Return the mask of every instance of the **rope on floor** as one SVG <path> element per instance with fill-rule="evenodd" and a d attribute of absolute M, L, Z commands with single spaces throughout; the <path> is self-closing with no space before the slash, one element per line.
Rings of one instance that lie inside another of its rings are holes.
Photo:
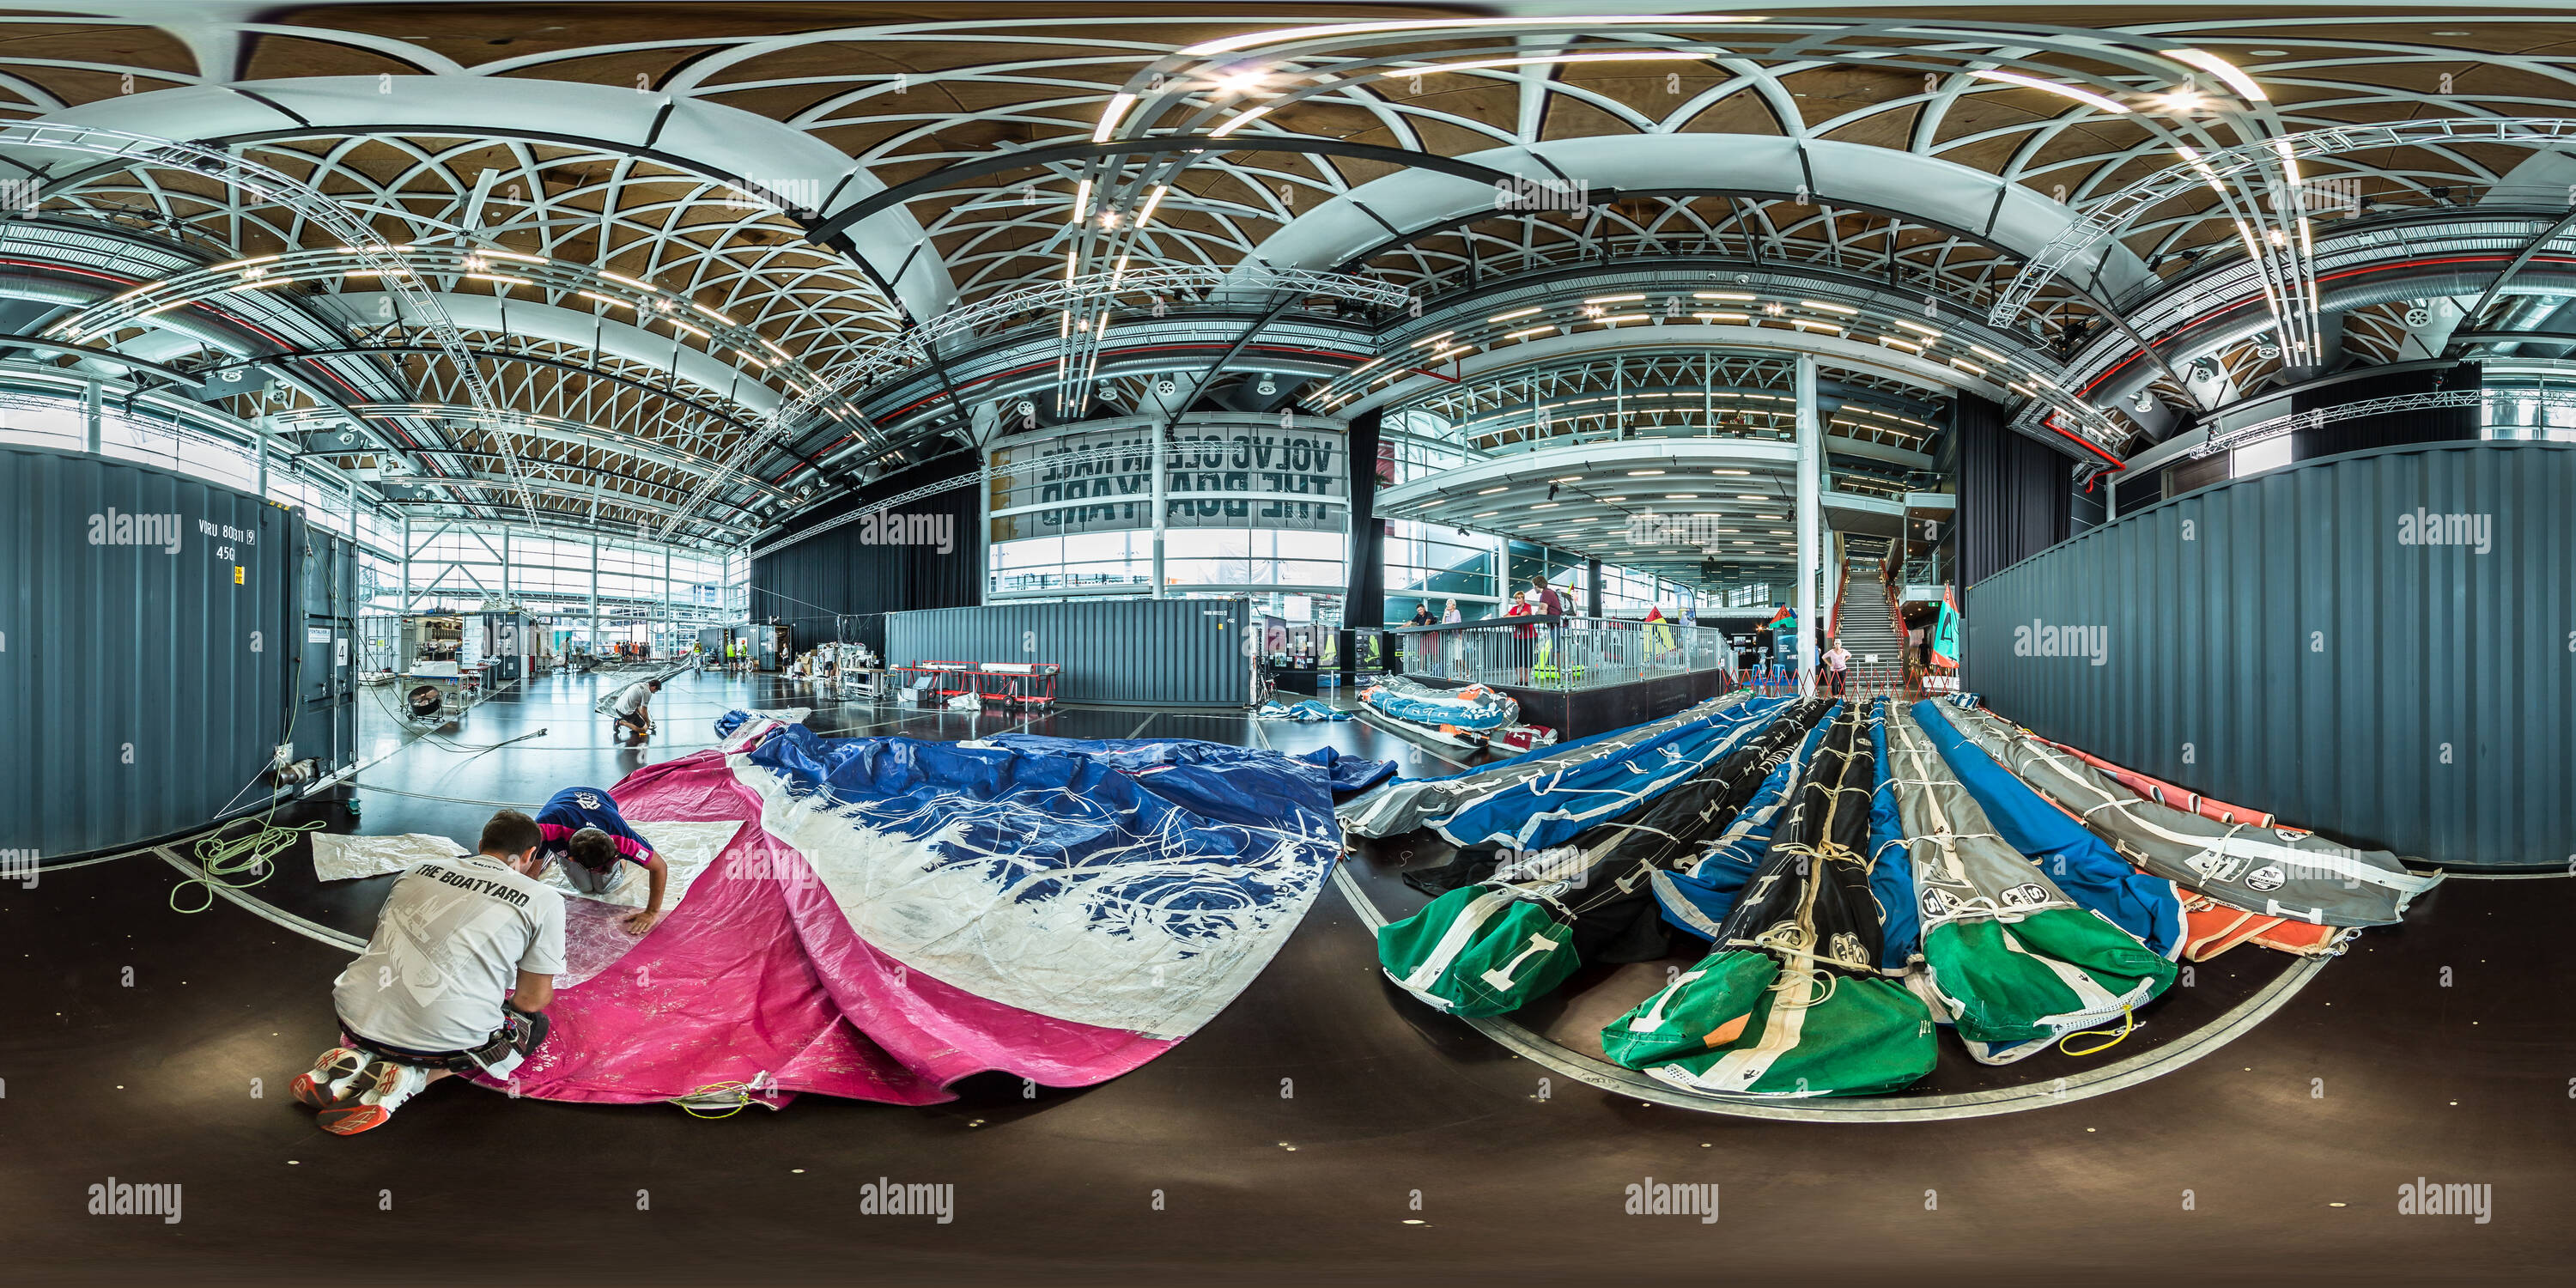
<path fill-rule="evenodd" d="M 174 887 L 168 903 L 174 911 L 191 914 L 209 910 L 217 900 L 216 885 L 237 891 L 257 885 L 275 871 L 269 860 L 294 845 L 302 835 L 323 828 L 328 820 L 315 820 L 300 824 L 280 826 L 273 823 L 274 807 L 252 832 L 227 841 L 219 833 L 199 840 L 194 849 L 201 875 L 191 876 Z M 180 892 L 198 885 L 206 886 L 205 902 L 193 909 L 179 905 Z M 232 879 L 243 872 L 257 873 L 246 880 Z"/>
<path fill-rule="evenodd" d="M 2060 1051 L 2070 1056 L 2084 1056 L 2097 1053 L 2117 1044 L 2134 1031 L 2134 1009 L 2123 1007 L 2123 1026 L 2118 1030 L 2092 1030 L 2070 1033 L 2062 1037 L 2057 1044 Z M 2108 1041 L 2079 1050 L 2073 1050 L 2066 1047 L 2066 1042 L 2079 1037 L 2109 1037 Z"/>

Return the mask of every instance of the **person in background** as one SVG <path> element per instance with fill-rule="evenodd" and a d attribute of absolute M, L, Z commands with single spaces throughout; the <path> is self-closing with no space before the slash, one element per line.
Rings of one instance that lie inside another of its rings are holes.
<path fill-rule="evenodd" d="M 501 810 L 485 824 L 476 855 L 423 862 L 394 880 L 366 950 L 334 980 L 333 1001 L 343 1040 L 290 1084 L 294 1099 L 319 1111 L 319 1126 L 338 1135 L 356 1134 L 380 1125 L 429 1084 L 457 1072 L 507 1079 L 545 1039 L 554 978 L 565 966 L 563 895 L 535 879 L 542 836 L 537 821 L 516 810 Z"/>
<path fill-rule="evenodd" d="M 1517 675 L 1517 683 L 1527 685 L 1530 679 L 1530 670 L 1534 663 L 1538 632 L 1534 625 L 1524 624 L 1513 627 L 1509 665 Z M 1503 615 L 1510 617 L 1529 617 L 1539 612 L 1539 591 L 1526 591 L 1511 603 Z"/>
<path fill-rule="evenodd" d="M 559 861 L 566 881 L 585 894 L 604 894 L 617 883 L 621 859 L 646 869 L 650 882 L 646 908 L 624 919 L 629 932 L 639 936 L 648 931 L 660 916 L 668 875 L 667 862 L 625 819 L 606 788 L 572 787 L 556 792 L 535 816 L 544 841 L 539 858 Z"/>
<path fill-rule="evenodd" d="M 612 709 L 617 726 L 633 733 L 639 739 L 649 737 L 652 731 L 649 704 L 652 695 L 662 687 L 660 679 L 649 679 L 632 684 L 620 693 Z"/>
<path fill-rule="evenodd" d="M 1461 622 L 1464 618 L 1455 598 L 1446 600 L 1444 611 L 1441 620 L 1444 624 Z"/>
<path fill-rule="evenodd" d="M 1550 585 L 1544 574 L 1535 574 L 1530 578 L 1536 597 L 1536 612 L 1561 617 L 1565 615 L 1564 603 L 1558 594 Z"/>
<path fill-rule="evenodd" d="M 1414 614 L 1407 624 L 1413 626 L 1422 626 L 1436 624 L 1430 608 L 1427 601 L 1417 601 L 1417 607 Z"/>
<path fill-rule="evenodd" d="M 1819 678 L 1829 680 L 1832 697 L 1844 697 L 1849 663 L 1852 655 L 1840 645 L 1838 637 L 1829 637 L 1829 648 L 1820 661 L 1820 667 L 1824 674 Z"/>

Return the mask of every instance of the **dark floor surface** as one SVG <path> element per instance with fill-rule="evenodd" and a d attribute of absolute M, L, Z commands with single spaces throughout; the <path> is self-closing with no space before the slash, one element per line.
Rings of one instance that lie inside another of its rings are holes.
<path fill-rule="evenodd" d="M 2449 882 L 2399 928 L 2373 931 L 2259 1028 L 2207 1058 L 2108 1096 L 2007 1116 L 1930 1123 L 1824 1124 L 1729 1117 L 1645 1104 L 1556 1078 L 1403 996 L 1377 972 L 1370 936 L 1337 890 L 1327 892 L 1266 974 L 1205 1030 L 1136 1073 L 1081 1092 L 978 1079 L 951 1105 L 910 1110 L 808 1097 L 783 1110 L 698 1122 L 673 1109 L 518 1102 L 455 1083 L 437 1087 L 383 1130 L 347 1140 L 321 1134 L 284 1086 L 334 1036 L 326 989 L 347 955 L 224 904 L 195 916 L 169 911 L 175 872 L 153 859 L 124 859 L 0 887 L 0 1282 L 83 1280 L 681 1282 L 1608 1282 L 1652 1274 L 1738 1284 L 1865 1275 L 1875 1282 L 2557 1279 L 2576 1258 L 2576 1006 L 2561 978 L 2576 885 L 2560 880 Z M 612 747 L 584 678 L 550 678 L 470 712 L 447 748 L 412 745 L 359 777 L 440 801 L 362 788 L 358 830 L 472 836 L 493 801 L 525 804 L 706 745 L 712 716 L 733 704 L 816 705 L 766 679 L 685 678 L 662 695 L 658 736 L 642 750 Z M 1400 756 L 1409 774 L 1446 770 L 1430 753 L 1365 725 L 1261 726 L 1235 716 L 1068 709 L 1032 730 L 1084 737 L 1175 735 Z M 364 934 L 380 882 L 316 891 L 300 854 L 253 894 L 322 922 Z M 858 1187 L 874 1179 L 954 1185 L 954 1221 L 858 1214 Z M 816 728 L 963 738 L 1013 725 L 974 716 L 818 713 Z M 89 1186 L 109 1181 L 183 1184 L 183 1220 L 86 1215 Z M 1624 1215 L 1627 1187 L 1651 1181 L 1720 1183 L 1723 1219 Z M 2399 1215 L 2399 1186 L 2417 1180 L 2491 1186 L 2492 1218 Z M 1387 866 L 1375 855 L 1356 866 L 1373 899 L 1400 916 Z M 2278 967 L 2247 948 L 2215 964 L 2249 974 Z M 471 749 L 543 726 L 547 738 L 477 755 Z"/>

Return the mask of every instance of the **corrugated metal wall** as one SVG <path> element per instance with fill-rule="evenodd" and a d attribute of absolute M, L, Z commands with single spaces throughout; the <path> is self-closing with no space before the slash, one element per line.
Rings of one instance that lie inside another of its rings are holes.
<path fill-rule="evenodd" d="M 887 661 L 898 666 L 924 661 L 1055 662 L 1065 667 L 1057 685 L 1059 701 L 1148 706 L 1245 706 L 1250 702 L 1251 665 L 1242 646 L 1250 620 L 1248 602 L 1234 599 L 1138 599 L 1036 604 L 1006 604 L 891 614 L 887 623 Z"/>
<path fill-rule="evenodd" d="M 199 826 L 229 807 L 268 799 L 261 773 L 288 730 L 292 692 L 301 689 L 312 709 L 293 723 L 298 756 L 320 756 L 326 773 L 355 752 L 347 669 L 335 667 L 336 644 L 306 645 L 308 624 L 334 629 L 354 606 L 355 562 L 345 543 L 316 545 L 318 557 L 337 549 L 344 570 L 306 584 L 303 515 L 228 488 L 144 465 L 34 448 L 0 447 L 0 709 L 13 736 L 0 746 L 0 847 L 38 849 L 48 860 L 174 834 Z M 163 533 L 120 530 L 120 517 L 175 515 L 176 550 Z"/>
<path fill-rule="evenodd" d="M 1965 682 L 1999 712 L 2045 735 L 2139 770 L 2345 841 L 2451 864 L 2564 869 L 2576 848 L 2576 446 L 2501 442 L 2409 445 L 2319 460 L 2207 488 L 2089 531 L 1978 583 L 1966 603 Z M 2418 511 L 2486 517 L 2489 549 L 2402 543 L 2400 521 Z M 2100 628 L 2103 660 L 2019 653 L 2033 625 Z"/>
<path fill-rule="evenodd" d="M 827 639 L 831 616 L 973 605 L 981 601 L 986 563 L 980 492 L 972 485 L 918 499 L 901 507 L 900 528 L 864 521 L 850 522 L 754 560 L 750 572 L 750 617 L 757 621 L 775 620 L 795 625 L 794 647 L 804 648 Z M 845 499 L 799 515 L 791 533 L 873 505 L 905 491 L 976 470 L 976 453 L 962 452 L 861 488 Z M 945 535 L 945 551 L 934 539 Z"/>

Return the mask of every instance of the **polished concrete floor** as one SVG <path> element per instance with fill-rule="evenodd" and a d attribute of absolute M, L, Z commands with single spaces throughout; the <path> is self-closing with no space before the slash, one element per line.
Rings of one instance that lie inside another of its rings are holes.
<path fill-rule="evenodd" d="M 2400 928 L 2373 931 L 2253 1031 L 2206 1057 L 2114 1094 L 2005 1116 L 1866 1126 L 1727 1117 L 1646 1103 L 1558 1078 L 1396 991 L 1377 971 L 1369 931 L 1338 888 L 1326 893 L 1266 974 L 1208 1028 L 1137 1073 L 1079 1092 L 979 1079 L 953 1104 L 911 1110 L 817 1098 L 704 1122 L 670 1109 L 519 1102 L 461 1085 L 441 1085 L 383 1130 L 347 1140 L 320 1133 L 283 1087 L 333 1036 L 326 988 L 347 954 L 226 904 L 192 916 L 171 911 L 172 868 L 132 857 L 0 887 L 0 1282 L 320 1278 L 664 1282 L 1598 1282 L 1683 1276 L 1749 1283 L 1858 1275 L 1909 1282 L 2542 1279 L 2576 1258 L 2576 1017 L 2560 945 L 2576 896 L 2566 880 L 2452 881 Z M 621 748 L 589 708 L 596 678 L 555 676 L 476 708 L 442 745 L 382 732 L 391 756 L 359 774 L 357 830 L 470 836 L 495 803 L 525 804 L 705 745 L 713 716 L 734 705 L 817 705 L 771 679 L 696 677 L 665 690 L 654 740 Z M 1087 738 L 1167 734 L 1300 748 L 1326 742 L 1441 773 L 1433 755 L 1365 725 L 1256 726 L 1239 715 L 1067 709 L 1032 729 Z M 365 933 L 379 882 L 319 890 L 294 861 L 250 893 L 322 924 Z M 978 717 L 851 708 L 817 712 L 817 729 L 955 738 L 1010 726 Z M 954 1185 L 954 1218 L 859 1215 L 859 1187 L 876 1180 Z M 87 1214 L 90 1185 L 182 1183 L 183 1220 Z M 1721 1219 L 1626 1214 L 1630 1185 L 1716 1183 Z M 2417 1181 L 2489 1187 L 2490 1218 L 2400 1214 L 2400 1186 Z M 1368 897 L 1395 905 L 1394 856 L 1367 853 L 1353 866 Z M 482 750 L 542 726 L 544 738 Z M 312 807 L 347 830 L 344 807 Z"/>

